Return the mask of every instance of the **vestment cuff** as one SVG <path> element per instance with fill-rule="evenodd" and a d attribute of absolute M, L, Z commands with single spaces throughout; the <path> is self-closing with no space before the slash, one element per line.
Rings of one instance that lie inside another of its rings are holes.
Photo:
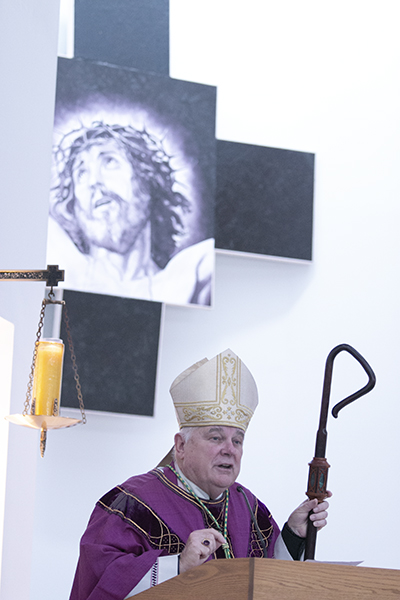
<path fill-rule="evenodd" d="M 160 583 L 178 575 L 178 559 L 179 555 L 171 555 L 167 556 L 159 557 L 158 562 L 158 583 Z"/>
<path fill-rule="evenodd" d="M 305 548 L 305 539 L 299 536 L 285 523 L 281 533 L 284 542 L 291 556 L 295 560 L 300 560 Z"/>

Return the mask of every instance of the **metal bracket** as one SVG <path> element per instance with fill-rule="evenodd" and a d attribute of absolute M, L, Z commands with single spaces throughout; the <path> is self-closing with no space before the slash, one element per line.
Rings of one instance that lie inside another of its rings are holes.
<path fill-rule="evenodd" d="M 25 270 L 19 271 L 15 270 L 9 271 L 0 270 L 0 279 L 6 280 L 33 281 L 46 281 L 47 288 L 48 287 L 58 286 L 58 282 L 64 281 L 64 270 L 59 269 L 58 265 L 48 265 L 46 270 Z"/>

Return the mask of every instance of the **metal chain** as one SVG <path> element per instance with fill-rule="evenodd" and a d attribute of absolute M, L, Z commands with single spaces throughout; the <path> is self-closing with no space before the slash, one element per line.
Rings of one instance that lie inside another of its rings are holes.
<path fill-rule="evenodd" d="M 27 388 L 26 397 L 24 405 L 24 409 L 22 414 L 25 416 L 30 412 L 33 414 L 33 405 L 31 410 L 31 399 L 33 383 L 34 375 L 34 371 L 37 353 L 37 349 L 39 341 L 41 336 L 41 332 L 43 327 L 45 310 L 47 303 L 45 299 L 42 302 L 38 327 L 34 349 L 30 373 Z"/>
<path fill-rule="evenodd" d="M 74 374 L 74 379 L 76 384 L 76 388 L 79 405 L 82 417 L 82 423 L 85 424 L 87 420 L 84 407 L 83 399 L 79 377 L 77 369 L 76 360 L 76 356 L 75 356 L 70 327 L 68 314 L 65 302 L 63 302 L 63 311 L 64 321 L 66 329 L 68 342 Z"/>
<path fill-rule="evenodd" d="M 48 304 L 58 304 L 62 305 L 63 314 L 67 335 L 68 344 L 70 352 L 73 371 L 79 405 L 82 417 L 82 423 L 85 424 L 87 420 L 85 412 L 81 387 L 76 362 L 76 357 L 74 351 L 68 315 L 65 301 L 52 300 L 55 296 L 52 286 L 48 296 L 50 300 L 44 299 L 42 300 L 42 304 L 36 337 L 31 367 L 24 406 L 23 415 L 26 416 L 29 412 L 34 415 L 34 406 L 31 407 L 32 392 L 35 364 L 36 360 L 38 343 L 39 343 L 44 322 L 45 309 Z"/>

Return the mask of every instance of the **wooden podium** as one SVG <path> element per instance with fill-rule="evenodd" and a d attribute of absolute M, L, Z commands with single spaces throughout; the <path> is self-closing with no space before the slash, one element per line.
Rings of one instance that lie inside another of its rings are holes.
<path fill-rule="evenodd" d="M 213 560 L 132 597 L 133 600 L 289 600 L 400 600 L 400 570 L 358 567 L 325 563 L 288 561 L 256 558 L 242 558 L 227 560 Z"/>

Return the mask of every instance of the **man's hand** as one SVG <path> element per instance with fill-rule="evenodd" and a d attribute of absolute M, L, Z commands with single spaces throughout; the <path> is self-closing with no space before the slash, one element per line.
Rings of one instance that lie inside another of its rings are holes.
<path fill-rule="evenodd" d="M 327 524 L 327 520 L 329 503 L 325 500 L 319 504 L 318 503 L 317 499 L 304 501 L 290 516 L 287 522 L 290 529 L 300 537 L 306 537 L 308 521 L 310 520 L 314 526 L 320 529 Z M 327 497 L 331 497 L 332 493 L 327 490 Z M 309 516 L 310 510 L 313 513 Z"/>
<path fill-rule="evenodd" d="M 205 562 L 225 541 L 225 539 L 221 533 L 214 529 L 210 528 L 211 529 L 195 530 L 189 536 L 185 548 L 180 556 L 179 568 L 179 572 L 182 573 Z"/>

